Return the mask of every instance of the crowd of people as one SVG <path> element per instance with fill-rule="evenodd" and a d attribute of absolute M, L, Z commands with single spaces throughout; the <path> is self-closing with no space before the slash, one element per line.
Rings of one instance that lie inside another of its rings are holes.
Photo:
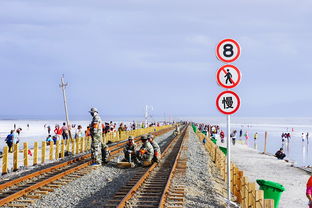
<path fill-rule="evenodd" d="M 22 128 L 17 128 L 16 130 L 16 125 L 14 125 L 15 128 L 9 132 L 11 133 L 9 134 L 8 134 L 5 140 L 5 141 L 7 145 L 9 150 L 7 151 L 12 152 L 13 150 L 13 144 L 18 144 L 20 141 L 20 135 L 22 131 Z"/>

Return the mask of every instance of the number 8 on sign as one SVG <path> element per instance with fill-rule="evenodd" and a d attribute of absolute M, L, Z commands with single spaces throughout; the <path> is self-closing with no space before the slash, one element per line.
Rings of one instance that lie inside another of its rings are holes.
<path fill-rule="evenodd" d="M 226 63 L 233 62 L 239 58 L 240 54 L 240 47 L 238 43 L 235 40 L 231 39 L 224 39 L 217 45 L 216 50 L 216 55 L 218 59 Z"/>

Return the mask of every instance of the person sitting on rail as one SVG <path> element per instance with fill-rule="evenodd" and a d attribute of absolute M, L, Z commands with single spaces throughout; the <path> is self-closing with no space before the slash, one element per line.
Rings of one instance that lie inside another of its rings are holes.
<path fill-rule="evenodd" d="M 176 128 L 173 133 L 175 134 L 173 135 L 176 135 L 180 134 L 180 130 L 178 125 L 176 125 Z"/>
<path fill-rule="evenodd" d="M 142 145 L 140 149 L 136 154 L 138 159 L 140 160 L 142 165 L 144 166 L 148 166 L 151 165 L 154 154 L 154 150 L 152 145 L 147 141 L 147 137 L 144 135 L 142 136 L 141 137 Z"/>
<path fill-rule="evenodd" d="M 125 162 L 133 162 L 137 163 L 136 154 L 135 156 L 136 150 L 136 143 L 135 145 L 134 140 L 132 136 L 129 136 L 128 141 L 128 142 L 125 146 L 123 151 L 124 153 L 125 158 L 122 160 Z"/>
<path fill-rule="evenodd" d="M 154 141 L 153 135 L 149 134 L 148 134 L 147 138 L 149 142 L 152 146 L 154 150 L 153 162 L 155 162 L 159 163 L 161 157 L 161 153 L 159 145 Z"/>

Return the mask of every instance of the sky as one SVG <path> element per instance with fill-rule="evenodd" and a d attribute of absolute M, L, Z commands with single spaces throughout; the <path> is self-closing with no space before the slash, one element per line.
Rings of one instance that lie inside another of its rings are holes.
<path fill-rule="evenodd" d="M 86 117 L 91 106 L 98 108 L 102 116 L 143 116 L 145 105 L 153 105 L 153 116 L 222 116 L 215 105 L 217 95 L 225 90 L 216 84 L 216 70 L 225 64 L 216 59 L 215 48 L 222 39 L 231 38 L 239 42 L 241 49 L 241 57 L 233 63 L 242 73 L 241 84 L 232 90 L 240 96 L 242 106 L 233 116 L 240 117 L 312 117 L 311 77 L 312 73 L 310 65 L 312 28 L 311 24 L 312 4 L 310 0 L 295 1 L 287 0 L 262 0 L 212 1 L 202 0 L 186 1 L 182 0 L 162 1 L 129 0 L 123 1 L 91 0 L 87 1 L 77 0 L 54 0 L 36 1 L 0 0 L 0 85 L 1 91 L 0 118 L 38 117 L 42 118 L 63 117 L 64 113 L 62 93 L 59 87 L 60 79 L 63 73 L 68 84 L 66 91 L 70 118 Z"/>

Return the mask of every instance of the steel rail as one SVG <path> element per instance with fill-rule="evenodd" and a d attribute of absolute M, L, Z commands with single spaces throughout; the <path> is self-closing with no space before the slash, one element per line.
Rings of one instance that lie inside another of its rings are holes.
<path fill-rule="evenodd" d="M 159 165 L 158 163 L 154 163 L 151 167 L 149 167 L 146 171 L 141 177 L 135 184 L 128 192 L 118 204 L 116 207 L 121 208 L 126 206 L 126 202 L 128 202 L 138 190 L 142 185 L 144 182 L 150 175 L 155 168 Z M 176 136 L 165 149 L 162 155 L 162 158 L 164 158 L 167 154 L 170 148 L 175 144 L 178 139 L 182 137 L 183 140 L 185 134 L 187 130 L 187 127 L 185 127 L 182 134 Z M 110 206 L 109 204 L 108 206 Z"/>
<path fill-rule="evenodd" d="M 22 196 L 39 188 L 60 179 L 65 176 L 70 174 L 78 170 L 89 166 L 92 162 L 91 160 L 87 160 L 91 157 L 91 154 L 89 153 L 69 161 L 56 165 L 52 167 L 46 168 L 24 176 L 2 184 L 0 184 L 0 190 L 8 188 L 22 182 L 42 175 L 47 173 L 51 173 L 51 171 L 59 169 L 78 162 L 82 162 L 84 159 L 88 161 L 69 169 L 65 171 L 60 170 L 61 172 L 56 175 L 52 176 L 37 183 L 7 196 L 1 199 L 0 200 L 0 206 L 7 204 Z M 127 143 L 126 141 L 113 145 L 108 148 L 112 150 L 111 155 L 117 154 L 123 150 L 123 145 Z M 156 136 L 157 136 L 168 132 L 174 128 L 169 126 L 169 128 L 164 129 L 151 133 Z M 135 142 L 140 142 L 140 136 L 135 138 Z M 116 147 L 116 149 L 113 148 Z"/>

